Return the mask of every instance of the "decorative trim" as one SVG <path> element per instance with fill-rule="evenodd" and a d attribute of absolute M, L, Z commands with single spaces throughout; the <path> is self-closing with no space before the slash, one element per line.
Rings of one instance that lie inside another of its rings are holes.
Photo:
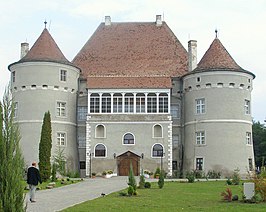
<path fill-rule="evenodd" d="M 245 120 L 229 119 L 212 119 L 208 120 L 202 120 L 187 122 L 186 121 L 185 126 L 190 125 L 201 123 L 240 123 L 251 124 L 252 126 L 252 122 L 250 121 Z"/>

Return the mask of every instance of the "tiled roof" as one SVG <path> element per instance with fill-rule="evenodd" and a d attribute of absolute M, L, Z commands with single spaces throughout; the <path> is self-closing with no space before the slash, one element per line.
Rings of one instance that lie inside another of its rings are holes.
<path fill-rule="evenodd" d="M 49 61 L 63 63 L 72 65 L 71 64 L 65 57 L 50 34 L 46 28 L 45 28 L 30 50 L 19 62 L 39 61 Z"/>
<path fill-rule="evenodd" d="M 231 56 L 227 51 L 218 38 L 215 38 L 214 40 L 198 64 L 196 70 L 199 69 L 203 69 L 207 70 L 212 69 L 233 69 L 237 70 L 242 69 L 234 60 Z"/>
<path fill-rule="evenodd" d="M 156 26 L 156 22 L 140 23 L 132 22 L 134 23 L 112 23 L 108 26 L 102 23 L 73 60 L 73 64 L 82 69 L 82 76 L 89 80 L 88 84 L 93 83 L 93 87 L 97 87 L 96 82 L 92 82 L 95 78 L 92 80 L 88 79 L 92 76 L 122 76 L 131 78 L 126 80 L 122 78 L 118 80 L 108 84 L 117 83 L 127 87 L 130 80 L 131 86 L 144 86 L 144 83 L 141 83 L 140 80 L 136 80 L 137 77 L 151 77 L 144 80 L 144 82 L 154 76 L 180 76 L 187 73 L 187 52 L 164 21 L 161 26 Z M 99 87 L 104 86 L 99 79 L 97 82 Z M 169 86 L 166 82 L 165 87 Z"/>
<path fill-rule="evenodd" d="M 169 77 L 121 77 L 117 76 L 119 77 L 88 77 L 87 80 L 87 88 L 104 88 L 102 89 L 109 88 L 159 88 L 171 88 L 171 78 Z"/>

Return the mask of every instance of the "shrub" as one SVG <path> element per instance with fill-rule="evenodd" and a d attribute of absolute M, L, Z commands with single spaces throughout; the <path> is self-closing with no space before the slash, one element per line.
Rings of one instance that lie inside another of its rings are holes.
<path fill-rule="evenodd" d="M 240 181 L 240 177 L 239 172 L 240 170 L 239 169 L 235 169 L 233 174 L 232 177 L 232 184 L 235 185 L 239 185 Z"/>
<path fill-rule="evenodd" d="M 156 176 L 159 176 L 161 172 L 160 168 L 158 166 L 154 174 L 154 178 L 156 178 Z"/>
<path fill-rule="evenodd" d="M 149 182 L 145 182 L 144 187 L 147 188 L 151 188 L 151 183 Z"/>
<path fill-rule="evenodd" d="M 113 174 L 113 171 L 111 170 L 107 170 L 106 173 L 109 174 Z"/>
<path fill-rule="evenodd" d="M 189 172 L 186 173 L 186 178 L 187 178 L 189 183 L 194 183 L 195 179 L 195 176 L 193 171 Z"/>
<path fill-rule="evenodd" d="M 133 187 L 134 190 L 136 190 L 136 186 L 137 188 L 135 177 L 133 171 L 132 162 L 130 165 L 130 169 L 128 179 L 129 183 L 128 181 L 128 185 Z"/>
<path fill-rule="evenodd" d="M 160 189 L 163 188 L 164 184 L 164 175 L 163 170 L 160 174 L 158 182 L 158 185 Z"/>
<path fill-rule="evenodd" d="M 232 185 L 232 182 L 230 178 L 228 178 L 226 182 L 228 186 L 229 185 Z"/>
<path fill-rule="evenodd" d="M 119 191 L 119 196 L 127 196 L 127 192 L 123 191 L 121 191 L 120 193 Z"/>
<path fill-rule="evenodd" d="M 144 175 L 140 175 L 139 188 L 142 189 L 144 188 L 145 183 L 145 179 Z"/>
<path fill-rule="evenodd" d="M 195 178 L 200 179 L 205 178 L 205 173 L 203 171 L 199 170 L 194 170 L 194 174 Z"/>
<path fill-rule="evenodd" d="M 221 172 L 217 171 L 217 172 L 214 170 L 209 170 L 207 174 L 207 178 L 212 179 L 220 179 L 221 177 Z"/>
<path fill-rule="evenodd" d="M 79 178 L 80 176 L 80 175 L 78 171 L 68 171 L 66 175 L 67 177 L 72 178 Z"/>
<path fill-rule="evenodd" d="M 266 182 L 265 178 L 264 178 L 260 176 L 256 176 L 253 179 L 254 184 L 255 182 L 255 191 L 257 195 L 258 193 L 261 197 L 262 201 L 266 202 Z"/>
<path fill-rule="evenodd" d="M 129 196 L 132 196 L 135 190 L 134 190 L 133 186 L 130 185 L 128 188 L 128 192 L 127 190 Z"/>
<path fill-rule="evenodd" d="M 56 182 L 57 181 L 56 174 L 56 165 L 57 164 L 53 163 L 52 168 L 52 175 L 51 180 L 52 182 Z"/>
<path fill-rule="evenodd" d="M 223 198 L 223 200 L 230 202 L 232 201 L 232 192 L 230 188 L 227 188 L 225 192 L 224 190 L 221 194 L 221 195 Z"/>

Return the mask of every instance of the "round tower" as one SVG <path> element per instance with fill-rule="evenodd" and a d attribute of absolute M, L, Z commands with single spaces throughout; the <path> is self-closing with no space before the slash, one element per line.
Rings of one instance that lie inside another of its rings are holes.
<path fill-rule="evenodd" d="M 255 77 L 254 74 L 241 68 L 232 58 L 217 37 L 216 37 L 196 68 L 183 77 L 184 107 L 184 143 L 185 147 L 184 152 L 184 171 L 197 170 L 201 170 L 206 173 L 211 170 L 221 173 L 223 177 L 229 177 L 235 169 L 239 169 L 239 173 L 243 176 L 254 168 L 254 157 L 252 139 L 252 120 L 250 107 L 251 101 L 252 82 Z"/>
<path fill-rule="evenodd" d="M 8 67 L 11 73 L 11 86 L 13 98 L 15 106 L 15 120 L 19 125 L 21 137 L 21 145 L 26 164 L 30 164 L 30 161 L 39 161 L 39 144 L 40 140 L 42 123 L 45 112 L 50 111 L 52 128 L 52 154 L 51 161 L 58 150 L 64 151 L 66 157 L 67 167 L 70 170 L 78 170 L 78 159 L 76 139 L 76 103 L 78 87 L 78 81 L 80 70 L 67 60 L 46 28 L 45 28 L 35 43 L 30 50 L 25 52 L 25 44 L 22 45 L 23 51 L 22 58 L 17 62 L 13 63 Z"/>

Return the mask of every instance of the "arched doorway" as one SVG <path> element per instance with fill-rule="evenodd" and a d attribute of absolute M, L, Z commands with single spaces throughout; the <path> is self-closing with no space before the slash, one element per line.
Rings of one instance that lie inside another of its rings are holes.
<path fill-rule="evenodd" d="M 132 164 L 133 170 L 134 175 L 137 176 L 139 175 L 140 165 L 140 156 L 139 156 L 134 153 L 130 151 L 128 151 L 124 153 L 118 156 L 117 156 L 118 174 L 120 176 L 128 176 L 129 174 L 130 168 L 130 164 Z"/>

